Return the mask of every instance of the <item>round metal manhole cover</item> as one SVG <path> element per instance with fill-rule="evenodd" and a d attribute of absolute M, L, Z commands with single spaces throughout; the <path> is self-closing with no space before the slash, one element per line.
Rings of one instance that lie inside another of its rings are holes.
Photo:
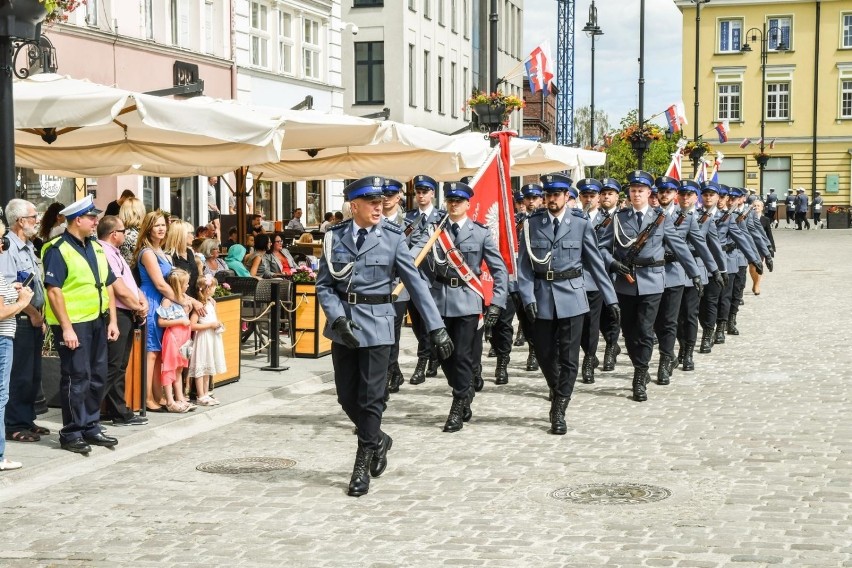
<path fill-rule="evenodd" d="M 642 504 L 660 501 L 671 496 L 671 491 L 663 487 L 649 485 L 625 483 L 609 483 L 607 484 L 592 484 L 560 488 L 550 493 L 550 497 L 559 500 L 582 504 L 609 505 Z"/>
<path fill-rule="evenodd" d="M 283 458 L 259 457 L 247 457 L 221 460 L 199 464 L 195 469 L 207 473 L 236 474 L 259 473 L 292 468 L 296 464 L 295 460 Z"/>

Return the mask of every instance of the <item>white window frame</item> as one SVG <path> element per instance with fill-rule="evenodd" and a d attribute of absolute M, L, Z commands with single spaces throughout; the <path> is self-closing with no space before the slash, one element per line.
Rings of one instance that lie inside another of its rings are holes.
<path fill-rule="evenodd" d="M 277 21 L 278 67 L 278 73 L 290 76 L 294 75 L 294 62 L 295 40 L 293 31 L 294 29 L 294 23 L 297 19 L 296 15 L 290 11 L 279 9 Z M 289 17 L 289 30 L 286 30 L 285 17 Z M 289 51 L 289 55 L 285 55 L 285 50 Z"/>
<path fill-rule="evenodd" d="M 432 0 L 424 0 L 423 9 L 423 14 L 425 18 L 431 20 L 432 18 L 431 6 Z"/>
<path fill-rule="evenodd" d="M 838 106 L 837 115 L 839 120 L 848 120 L 852 119 L 852 63 L 837 63 L 837 67 L 839 72 L 838 85 Z M 850 100 L 848 113 L 844 114 L 843 101 L 843 94 L 848 92 Z M 844 83 L 849 83 L 848 89 L 844 89 Z"/>
<path fill-rule="evenodd" d="M 772 52 L 777 52 L 776 47 L 779 41 L 784 40 L 784 32 L 785 22 L 787 26 L 786 51 L 791 51 L 794 49 L 793 40 L 794 19 L 792 14 L 786 14 L 782 15 L 777 15 L 767 16 L 766 22 L 767 26 L 767 51 Z M 777 27 L 782 32 L 779 39 L 777 35 L 770 32 L 773 27 Z"/>
<path fill-rule="evenodd" d="M 423 92 L 424 96 L 424 110 L 431 111 L 431 104 L 430 91 L 431 83 L 429 75 L 431 70 L 430 59 L 431 54 L 429 50 L 423 50 L 423 68 L 424 90 Z"/>
<path fill-rule="evenodd" d="M 307 79 L 316 80 L 318 81 L 323 79 L 324 68 L 322 60 L 323 51 L 322 46 L 324 26 L 322 22 L 318 19 L 307 16 L 303 16 L 302 23 L 302 47 L 301 51 L 302 59 L 302 76 Z M 310 34 L 307 32 L 310 24 Z M 309 60 L 311 68 L 309 72 Z M 308 35 L 315 36 L 309 38 Z"/>
<path fill-rule="evenodd" d="M 458 33 L 458 11 L 457 0 L 450 0 L 450 20 L 451 24 L 450 28 L 453 33 Z"/>
<path fill-rule="evenodd" d="M 410 11 L 415 12 L 417 11 L 416 5 L 418 0 L 408 0 L 408 7 Z"/>
<path fill-rule="evenodd" d="M 840 17 L 840 49 L 852 49 L 852 12 L 841 12 Z"/>
<path fill-rule="evenodd" d="M 446 0 L 436 0 L 438 4 L 438 24 L 443 27 L 447 26 L 446 25 L 446 9 L 445 11 L 446 6 L 445 4 Z"/>
<path fill-rule="evenodd" d="M 214 3 L 214 0 L 204 0 L 204 52 L 211 55 L 215 54 L 215 36 L 214 31 L 216 20 L 216 11 Z"/>
<path fill-rule="evenodd" d="M 462 0 L 462 9 L 463 13 L 462 15 L 463 37 L 468 40 L 470 35 L 469 28 L 469 22 L 470 18 L 469 14 L 470 8 L 469 0 Z"/>
<path fill-rule="evenodd" d="M 716 54 L 721 54 L 740 53 L 740 49 L 744 43 L 744 34 L 746 30 L 744 28 L 744 22 L 742 18 L 718 18 L 716 28 L 717 33 L 716 50 Z M 738 27 L 739 37 L 739 46 L 735 48 L 734 45 L 735 33 L 735 23 Z M 722 28 L 724 24 L 728 24 L 728 28 L 727 34 L 723 33 Z M 728 46 L 725 50 L 722 45 L 723 41 L 727 42 Z"/>
<path fill-rule="evenodd" d="M 727 120 L 730 122 L 744 122 L 744 104 L 745 82 L 744 78 L 746 66 L 713 67 L 714 78 L 714 113 L 716 121 Z M 740 107 L 739 109 L 740 115 L 738 119 L 721 119 L 719 116 L 719 85 L 739 84 L 740 88 Z"/>
<path fill-rule="evenodd" d="M 416 79 L 417 73 L 416 57 L 417 49 L 415 44 L 408 44 L 408 87 L 409 91 L 408 96 L 408 103 L 410 107 L 415 108 L 417 107 L 416 97 L 417 91 Z"/>
<path fill-rule="evenodd" d="M 767 81 L 766 86 L 766 121 L 787 121 L 791 120 L 791 86 L 790 82 L 784 81 Z M 786 114 L 781 115 L 781 107 L 786 106 Z M 786 104 L 782 100 L 786 96 Z M 773 105 L 775 109 L 773 112 Z"/>
<path fill-rule="evenodd" d="M 85 8 L 86 12 L 85 19 L 86 24 L 91 27 L 99 28 L 99 14 L 100 0 L 87 0 Z"/>
<path fill-rule="evenodd" d="M 765 101 L 766 116 L 764 117 L 767 122 L 793 122 L 793 78 L 794 66 L 776 66 L 768 65 L 766 71 L 766 89 L 763 94 Z M 782 92 L 778 91 L 773 93 L 773 97 L 780 97 L 786 95 L 787 99 L 787 116 L 780 116 L 770 117 L 770 85 L 786 85 L 786 92 Z"/>
<path fill-rule="evenodd" d="M 144 6 L 143 6 L 145 25 L 145 39 L 150 40 L 154 40 L 154 27 L 153 4 L 153 0 L 144 0 Z"/>
<path fill-rule="evenodd" d="M 738 82 L 718 82 L 716 85 L 716 121 L 740 122 L 742 119 L 742 83 Z M 736 117 L 732 111 L 732 100 L 735 96 L 737 100 L 736 105 L 737 106 Z M 722 104 L 723 98 L 726 102 L 728 109 L 726 114 L 722 114 Z M 738 92 L 735 94 L 730 92 L 730 89 L 735 87 Z M 728 92 L 723 94 L 722 89 L 728 89 Z"/>
<path fill-rule="evenodd" d="M 271 10 L 270 6 L 262 2 L 252 1 L 249 4 L 250 48 L 250 61 L 252 66 L 265 69 L 270 69 L 269 54 L 269 47 L 271 40 L 271 35 L 269 29 L 269 18 Z M 257 10 L 257 19 L 255 19 L 255 7 Z"/>
<path fill-rule="evenodd" d="M 467 98 L 470 92 L 469 75 L 469 70 L 467 67 L 463 67 L 462 76 L 462 100 L 464 101 L 463 112 L 463 120 L 469 120 L 468 107 L 467 102 Z"/>
<path fill-rule="evenodd" d="M 458 67 L 456 62 L 450 62 L 450 87 L 451 99 L 450 103 L 451 117 L 456 118 L 458 117 L 458 92 L 457 69 Z"/>
<path fill-rule="evenodd" d="M 444 69 L 444 57 L 438 55 L 437 60 L 437 112 L 442 115 L 445 114 L 444 91 L 446 89 Z"/>

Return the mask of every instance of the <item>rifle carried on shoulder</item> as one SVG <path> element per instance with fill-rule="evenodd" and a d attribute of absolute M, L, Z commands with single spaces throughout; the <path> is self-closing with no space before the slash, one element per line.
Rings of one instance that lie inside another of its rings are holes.
<path fill-rule="evenodd" d="M 743 211 L 738 215 L 736 219 L 736 223 L 741 223 L 750 212 L 751 210 L 751 206 L 747 206 L 749 207 L 745 207 Z"/>
<path fill-rule="evenodd" d="M 637 257 L 647 243 L 648 239 L 652 236 L 654 232 L 665 220 L 665 215 L 664 211 L 660 210 L 654 222 L 649 224 L 645 229 L 641 231 L 629 249 L 625 258 L 625 264 L 630 267 L 632 272 L 634 268 L 634 263 Z M 624 278 L 631 284 L 635 284 L 635 279 L 632 274 L 628 274 Z"/>

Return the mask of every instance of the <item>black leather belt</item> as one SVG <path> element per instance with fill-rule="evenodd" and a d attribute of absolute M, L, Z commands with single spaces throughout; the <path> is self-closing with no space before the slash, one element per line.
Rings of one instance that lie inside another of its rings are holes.
<path fill-rule="evenodd" d="M 730 243 L 723 246 L 723 250 L 726 252 L 732 252 L 736 247 L 736 243 Z"/>
<path fill-rule="evenodd" d="M 581 277 L 583 274 L 582 268 L 577 268 L 564 271 L 557 271 L 535 272 L 534 275 L 535 279 L 550 281 L 561 281 Z"/>
<path fill-rule="evenodd" d="M 393 299 L 391 295 L 368 295 L 352 292 L 340 294 L 341 298 L 351 305 L 363 304 L 374 305 L 393 303 Z"/>
<path fill-rule="evenodd" d="M 123 308 L 116 308 L 117 312 L 121 312 L 126 314 L 132 316 L 136 313 L 135 312 L 129 309 Z"/>
<path fill-rule="evenodd" d="M 638 260 L 633 262 L 633 266 L 638 268 L 643 267 L 661 267 L 665 265 L 665 260 Z"/>
<path fill-rule="evenodd" d="M 464 281 L 459 277 L 449 277 L 438 274 L 435 278 L 436 281 L 454 288 L 464 285 Z"/>

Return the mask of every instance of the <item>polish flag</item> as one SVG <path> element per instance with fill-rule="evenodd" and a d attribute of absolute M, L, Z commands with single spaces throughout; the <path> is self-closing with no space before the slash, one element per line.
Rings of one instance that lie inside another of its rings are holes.
<path fill-rule="evenodd" d="M 751 144 L 751 140 L 747 137 L 742 140 L 742 141 L 739 145 L 739 147 L 743 149 L 747 147 L 747 146 Z"/>
<path fill-rule="evenodd" d="M 672 153 L 672 158 L 667 170 L 664 175 L 672 178 L 677 180 L 681 180 L 681 160 L 682 156 L 680 152 Z"/>
<path fill-rule="evenodd" d="M 533 94 L 539 90 L 543 91 L 543 95 L 547 96 L 550 91 L 551 84 L 554 79 L 554 75 L 552 65 L 552 60 L 550 56 L 550 46 L 549 42 L 544 42 L 532 51 L 525 62 L 526 74 Z"/>
<path fill-rule="evenodd" d="M 725 143 L 728 139 L 728 134 L 729 130 L 728 121 L 724 121 L 717 124 L 715 128 L 718 134 L 720 143 Z"/>

